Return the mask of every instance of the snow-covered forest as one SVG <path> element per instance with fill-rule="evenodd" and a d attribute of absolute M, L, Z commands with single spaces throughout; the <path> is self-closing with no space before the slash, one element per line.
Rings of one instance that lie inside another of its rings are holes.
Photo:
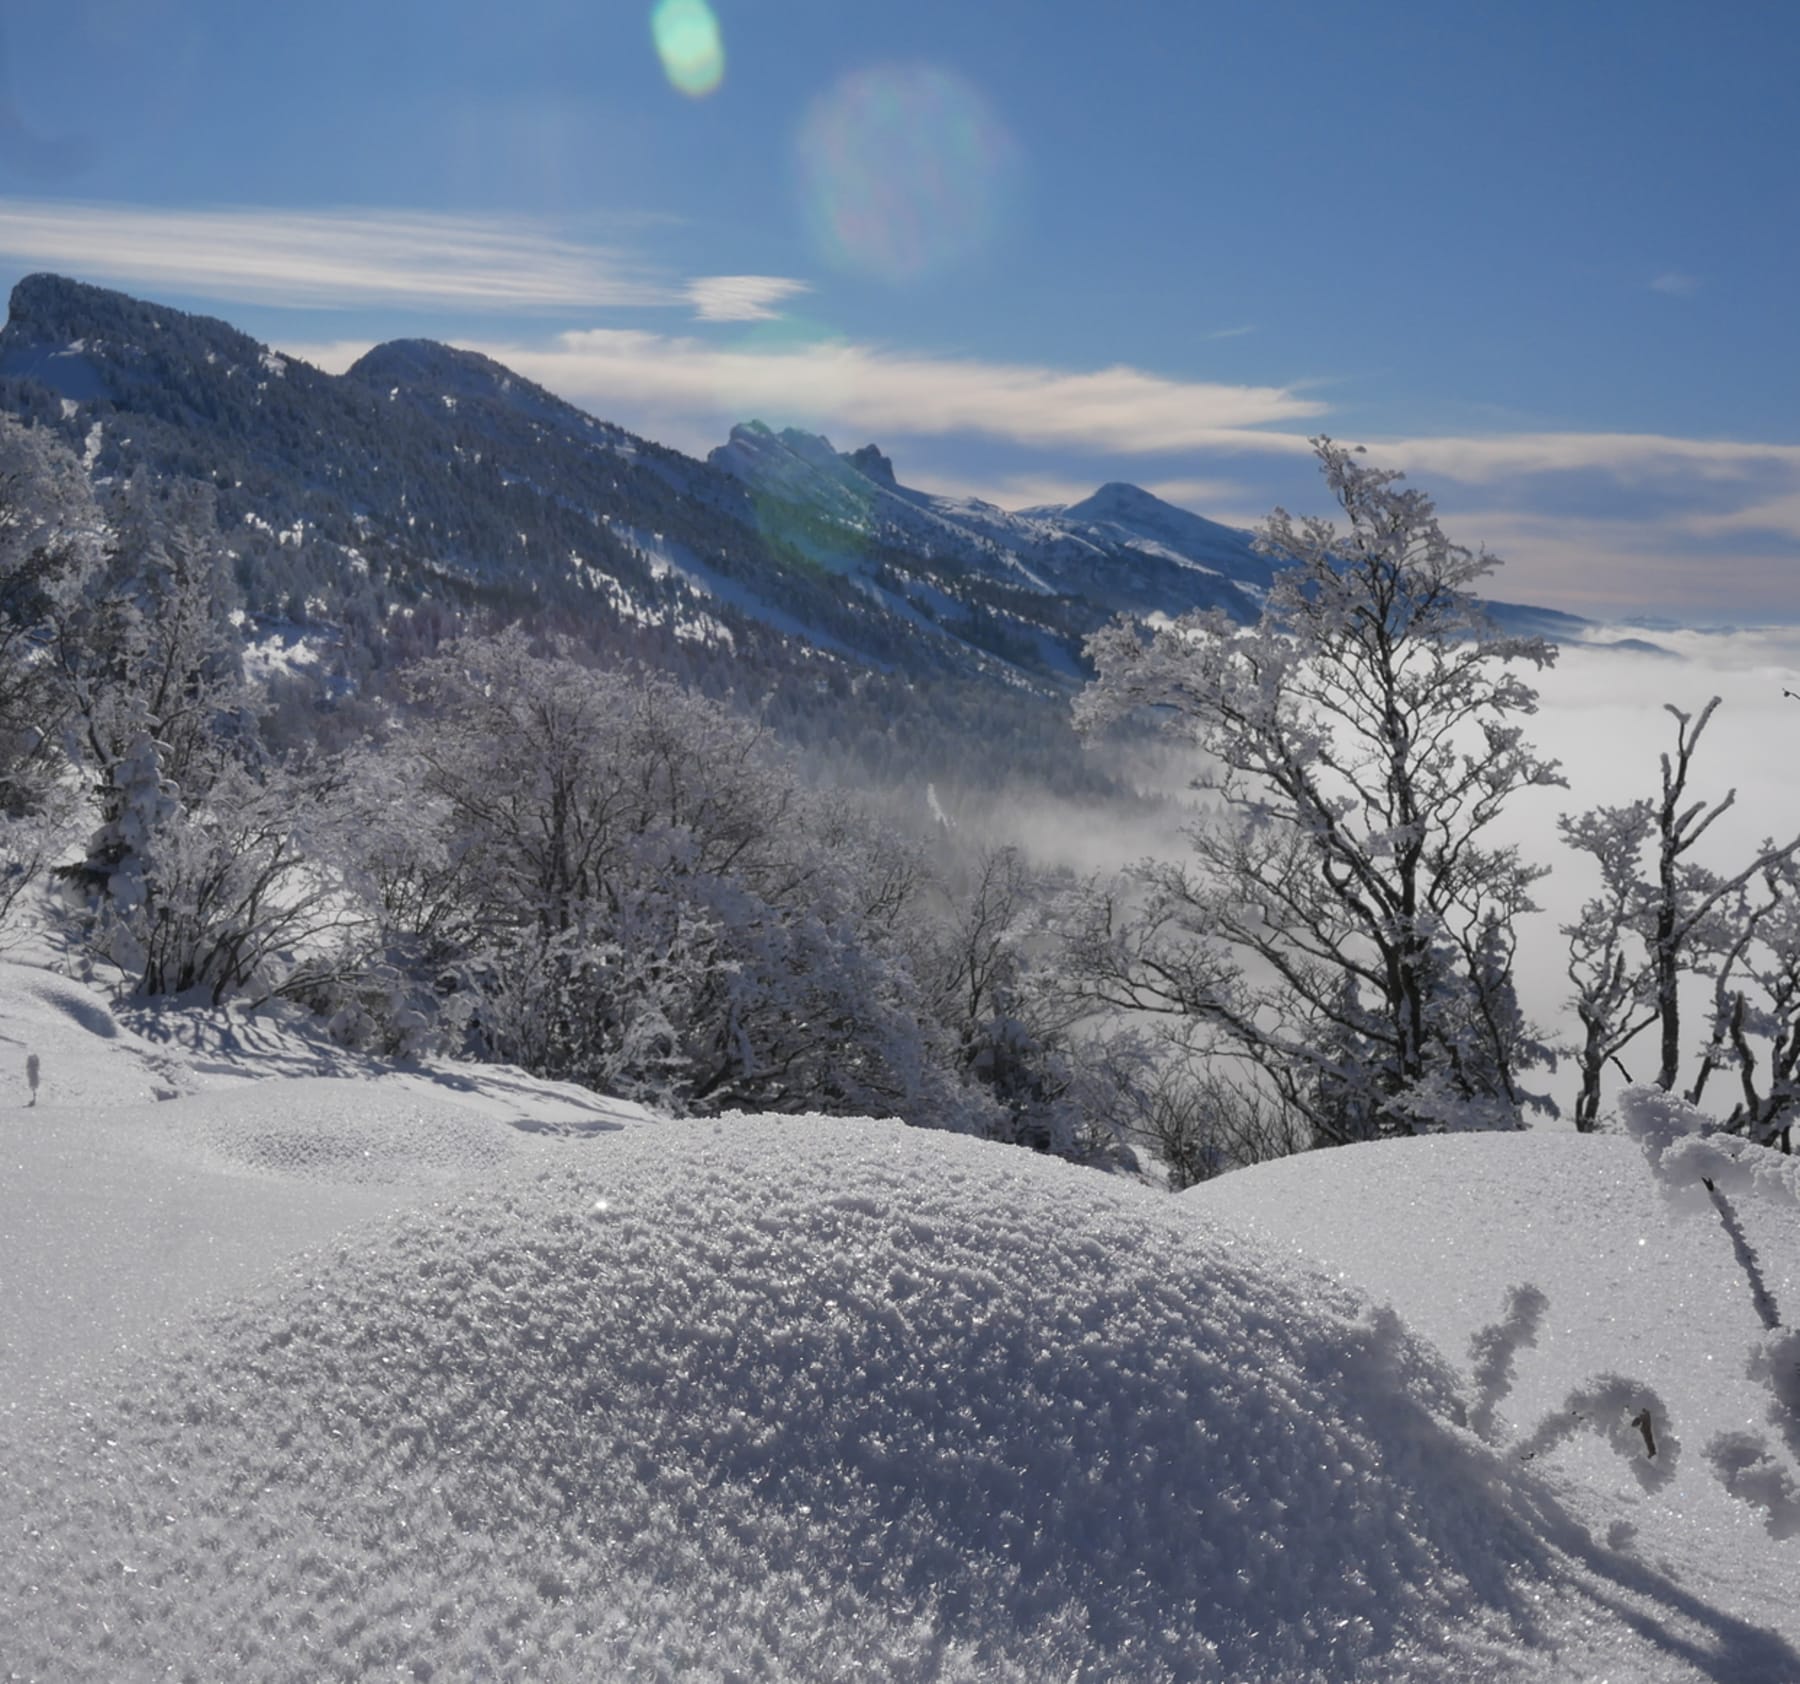
<path fill-rule="evenodd" d="M 1723 842 L 1734 796 L 1709 773 L 1718 704 L 1681 696 L 1637 798 L 1592 805 L 1533 734 L 1538 683 L 1558 654 L 1527 611 L 1487 612 L 1494 558 L 1454 543 L 1422 490 L 1326 438 L 1316 448 L 1332 520 L 1270 516 L 1244 581 L 1175 613 L 1034 587 L 1038 620 L 966 557 L 928 588 L 895 527 L 857 585 L 814 580 L 841 517 L 754 507 L 795 584 L 754 622 L 840 605 L 762 657 L 720 583 L 697 621 L 577 611 L 601 574 L 654 599 L 673 564 L 622 517 L 561 593 L 451 569 L 402 589 L 403 557 L 292 542 L 254 504 L 254 466 L 84 454 L 49 414 L 0 422 L 0 941 L 12 950 L 0 1019 L 30 1078 L 5 1127 L 16 1516 L 0 1575 L 14 1678 L 76 1677 L 1794 1678 L 1800 1627 L 1770 1605 L 1800 1531 L 1793 1116 L 1800 1099 L 1800 836 Z M 1035 791 L 1074 812 L 1154 819 L 1167 845 L 1098 872 L 1002 822 L 1008 798 Z M 1564 871 L 1590 886 L 1553 938 L 1558 997 L 1522 986 L 1544 881 Z M 177 1251 L 144 1271 L 90 1220 L 161 1247 L 168 1226 L 222 1248 L 216 1279 Z M 1522 844 L 1507 827 L 1520 800 L 1565 795 L 1558 835 Z M 505 554 L 506 537 L 462 526 L 461 551 Z M 1066 562 L 1076 541 L 1046 516 L 1032 530 Z M 859 599 L 914 605 L 872 632 Z M 59 1301 L 109 1332 L 55 1329 Z M 435 505 L 420 461 L 407 522 Z"/>

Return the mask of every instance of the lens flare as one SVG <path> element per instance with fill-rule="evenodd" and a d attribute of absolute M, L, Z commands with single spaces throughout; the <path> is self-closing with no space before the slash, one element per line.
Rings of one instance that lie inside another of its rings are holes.
<path fill-rule="evenodd" d="M 792 313 L 748 328 L 716 359 L 714 397 L 721 432 L 744 423 L 760 422 L 769 434 L 822 435 L 836 449 L 846 449 L 864 441 L 843 436 L 842 411 L 854 390 L 855 349 L 841 330 L 821 320 Z M 748 502 L 759 532 L 778 552 L 833 571 L 847 567 L 870 551 L 879 523 L 871 517 L 859 534 L 854 477 L 832 508 L 833 520 L 809 520 L 781 490 L 785 475 L 779 454 L 789 447 L 810 458 L 816 447 L 808 438 L 770 439 L 751 428 L 752 436 L 737 447 L 753 455 L 772 452 L 777 464 L 765 486 L 753 479 Z"/>
<path fill-rule="evenodd" d="M 676 90 L 698 99 L 715 91 L 723 78 L 725 62 L 724 49 L 717 21 L 707 0 L 659 0 L 651 15 L 652 36 L 667 77 Z"/>
<path fill-rule="evenodd" d="M 976 89 L 961 77 L 938 67 L 916 66 L 870 69 L 845 77 L 811 107 L 798 136 L 799 185 L 810 231 L 826 261 L 851 271 L 903 283 L 940 272 L 974 256 L 992 240 L 1003 218 L 1018 174 L 1018 148 Z"/>

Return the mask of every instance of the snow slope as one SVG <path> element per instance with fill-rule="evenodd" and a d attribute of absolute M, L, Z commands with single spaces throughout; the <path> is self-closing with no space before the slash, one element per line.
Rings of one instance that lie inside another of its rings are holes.
<path fill-rule="evenodd" d="M 883 1123 L 793 1117 L 668 1123 L 505 1072 L 381 1072 L 239 1017 L 122 1017 L 68 978 L 0 966 L 0 1034 L 43 1059 L 41 1103 L 27 1110 L 22 1080 L 0 1108 L 1 1463 L 8 1469 L 0 1550 L 0 1675 L 15 1679 L 666 1679 L 1169 1680 L 1794 1679 L 1800 1660 L 1774 1610 L 1750 1608 L 1732 1563 L 1767 1536 L 1732 1533 L 1713 1572 L 1642 1548 L 1625 1531 L 1656 1499 L 1561 1452 L 1530 1464 L 1465 1427 L 1471 1388 L 1392 1313 L 1302 1261 L 1261 1210 L 1265 1171 L 1180 1200 L 1015 1150 Z M 1324 1201 L 1340 1156 L 1352 1199 L 1426 1256 L 1472 1232 L 1486 1282 L 1512 1278 L 1498 1242 L 1428 1177 L 1411 1200 L 1348 1154 L 1290 1166 Z M 1460 1364 L 1459 1324 L 1421 1297 L 1418 1322 Z M 1711 1237 L 1682 1227 L 1669 1241 L 1671 1281 Z M 1571 1340 L 1599 1321 L 1592 1299 L 1568 1296 Z M 1495 1205 L 1523 1182 L 1494 1157 Z"/>

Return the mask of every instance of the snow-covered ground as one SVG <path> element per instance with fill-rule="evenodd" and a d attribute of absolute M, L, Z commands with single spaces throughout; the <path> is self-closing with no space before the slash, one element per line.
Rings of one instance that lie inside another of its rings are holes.
<path fill-rule="evenodd" d="M 1742 1374 L 1759 1329 L 1728 1241 L 1703 1213 L 1672 1210 L 1628 1141 L 1544 1136 L 1427 1141 L 1330 1153 L 1241 1174 L 1177 1199 L 1010 1149 L 883 1123 L 776 1117 L 679 1124 L 500 1070 L 381 1070 L 239 1016 L 116 1013 L 99 993 L 39 965 L 1 964 L 0 985 L 0 1677 L 23 1680 L 1296 1680 L 1710 1680 L 1768 1684 L 1800 1678 L 1795 1552 L 1719 1486 L 1701 1451 L 1715 1430 L 1767 1428 L 1767 1394 Z M 1658 1463 L 1586 1435 L 1521 1451 L 1577 1385 L 1612 1371 L 1656 1400 Z M 1485 1438 L 1468 1344 L 1529 1283 L 1549 1304 Z M 1800 1210 L 1745 1202 L 1745 1228 L 1783 1310 L 1800 1304 Z M 40 1102 L 27 1108 L 26 1053 L 41 1059 Z"/>

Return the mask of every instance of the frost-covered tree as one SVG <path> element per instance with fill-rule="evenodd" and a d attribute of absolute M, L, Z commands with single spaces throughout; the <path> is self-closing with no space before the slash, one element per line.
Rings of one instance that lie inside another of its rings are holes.
<path fill-rule="evenodd" d="M 38 811 L 61 771 L 62 734 L 72 701 L 51 654 L 56 627 L 84 597 L 105 558 L 105 526 L 79 462 L 46 431 L 0 419 L 0 818 L 21 818 Z"/>
<path fill-rule="evenodd" d="M 409 739 L 419 798 L 392 816 L 403 838 L 370 829 L 365 869 L 379 878 L 389 944 L 427 953 L 441 998 L 465 1001 L 476 1048 L 549 1074 L 680 1109 L 812 1109 L 903 1114 L 916 1121 L 967 1123 L 986 1111 L 979 1097 L 960 1095 L 897 938 L 910 895 L 906 865 L 874 830 L 805 792 L 754 723 L 667 680 L 535 653 L 520 632 L 459 643 L 414 671 L 417 723 Z"/>
<path fill-rule="evenodd" d="M 966 886 L 953 895 L 917 960 L 932 1016 L 947 1031 L 960 1074 L 994 1103 L 1001 1138 L 1085 1163 L 1119 1159 L 1125 1120 L 1139 1112 L 1151 1071 L 1138 1037 L 1087 1023 L 1092 1008 L 1079 990 L 1067 987 L 1060 968 L 1060 896 L 1015 846 L 986 848 L 973 863 Z"/>
<path fill-rule="evenodd" d="M 1731 939 L 1711 971 L 1710 1032 L 1689 1097 L 1698 1105 L 1713 1074 L 1727 1071 L 1737 1087 L 1724 1127 L 1791 1154 L 1795 1116 L 1800 1110 L 1800 867 L 1791 848 L 1765 853 L 1755 877 L 1736 888 L 1726 913 Z"/>
<path fill-rule="evenodd" d="M 1237 1080 L 1209 1059 L 1183 1057 L 1178 1047 L 1172 1056 L 1153 1058 L 1130 1084 L 1118 1114 L 1119 1132 L 1129 1144 L 1146 1150 L 1163 1165 L 1171 1190 L 1181 1191 L 1237 1169 L 1295 1154 L 1311 1144 L 1310 1131 L 1303 1116 L 1264 1088 Z"/>
<path fill-rule="evenodd" d="M 261 758 L 255 727 L 256 700 L 241 670 L 242 639 L 231 618 L 234 596 L 209 487 L 189 480 L 157 485 L 141 472 L 115 491 L 107 507 L 108 552 L 105 565 L 56 615 L 51 651 L 69 706 L 64 749 L 90 782 L 102 830 L 116 822 L 127 798 L 119 772 L 144 729 L 154 734 L 163 774 L 177 783 L 191 807 L 228 764 Z"/>
<path fill-rule="evenodd" d="M 1077 706 L 1085 730 L 1149 709 L 1198 750 L 1211 811 L 1192 827 L 1193 861 L 1141 865 L 1125 894 L 1096 894 L 1085 915 L 1080 957 L 1095 998 L 1124 1010 L 1175 1014 L 1201 1045 L 1246 1061 L 1325 1143 L 1449 1128 L 1520 1126 L 1523 1107 L 1539 1103 L 1522 1079 L 1548 1052 L 1520 1012 L 1514 989 L 1515 922 L 1541 873 L 1490 837 L 1492 825 L 1516 791 L 1562 780 L 1528 745 L 1519 722 L 1537 703 L 1518 666 L 1545 667 L 1555 651 L 1540 640 L 1497 633 L 1472 591 L 1497 560 L 1449 541 L 1428 497 L 1328 439 L 1317 440 L 1318 460 L 1347 525 L 1274 513 L 1258 540 L 1281 566 L 1257 625 L 1245 631 L 1219 612 L 1190 614 L 1149 634 L 1120 623 L 1089 642 L 1098 675 Z"/>
<path fill-rule="evenodd" d="M 65 727 L 72 713 L 72 698 L 53 657 L 56 628 L 84 597 L 105 559 L 105 526 L 78 460 L 47 431 L 0 418 L 0 925 L 4 925 L 58 851 L 78 797 L 64 753 Z"/>
<path fill-rule="evenodd" d="M 1695 850 L 1736 802 L 1735 789 L 1716 801 L 1689 797 L 1695 752 L 1721 701 L 1715 696 L 1696 716 L 1668 705 L 1677 727 L 1674 749 L 1661 755 L 1659 795 L 1559 819 L 1565 843 L 1595 860 L 1603 886 L 1564 932 L 1570 942 L 1568 972 L 1583 1033 L 1575 1054 L 1581 1083 L 1574 1114 L 1577 1128 L 1590 1131 L 1599 1121 L 1603 1074 L 1645 1030 L 1656 1029 L 1654 1086 L 1674 1091 L 1689 1049 L 1683 1045 L 1683 989 L 1705 978 L 1712 998 L 1689 1100 L 1697 1104 L 1711 1077 L 1724 1068 L 1736 1071 L 1740 1090 L 1730 1126 L 1764 1140 L 1787 1137 L 1789 1114 L 1800 1096 L 1800 903 L 1800 837 L 1781 844 L 1766 839 L 1735 872 L 1721 872 L 1693 857 Z"/>
<path fill-rule="evenodd" d="M 163 746 L 156 741 L 148 724 L 142 718 L 109 772 L 115 797 L 108 814 L 91 837 L 85 871 L 89 880 L 104 887 L 98 914 L 102 947 L 126 972 L 143 974 L 148 960 L 147 936 L 160 915 L 152 884 L 168 829 L 181 811 L 178 787 L 163 773 Z"/>

